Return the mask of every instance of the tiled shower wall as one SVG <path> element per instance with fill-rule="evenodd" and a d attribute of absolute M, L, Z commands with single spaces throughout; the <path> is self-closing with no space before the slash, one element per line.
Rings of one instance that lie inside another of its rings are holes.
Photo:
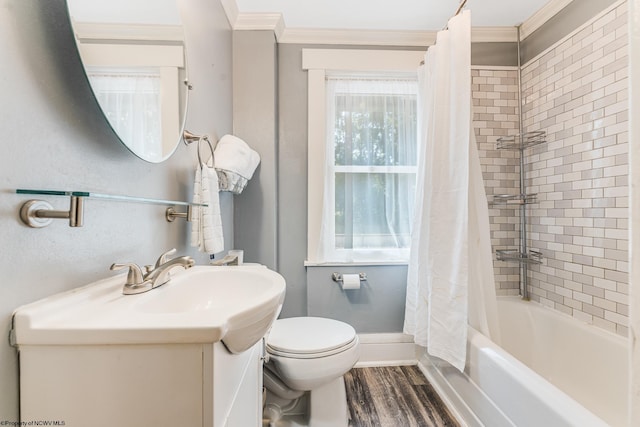
<path fill-rule="evenodd" d="M 519 133 L 517 70 L 505 68 L 473 68 L 472 73 L 473 123 L 475 130 L 486 193 L 490 201 L 494 195 L 519 194 L 519 154 L 513 151 L 496 150 L 496 141 L 500 137 Z M 510 205 L 489 205 L 489 214 L 492 245 L 493 249 L 504 249 L 517 248 L 519 244 L 519 227 L 518 210 Z M 498 295 L 517 295 L 519 286 L 519 269 L 517 264 L 499 261 L 494 261 L 494 273 Z"/>
<path fill-rule="evenodd" d="M 623 335 L 627 335 L 628 317 L 628 153 L 627 4 L 623 2 L 610 9 L 523 66 L 522 84 L 524 101 L 523 110 L 525 131 L 545 130 L 548 143 L 528 150 L 526 157 L 528 186 L 531 192 L 538 193 L 538 203 L 530 211 L 530 247 L 541 250 L 546 258 L 542 265 L 532 267 L 531 292 L 532 299 L 578 318 Z"/>
<path fill-rule="evenodd" d="M 625 2 L 620 2 L 524 65 L 522 72 L 524 131 L 545 130 L 548 143 L 525 150 L 527 193 L 537 193 L 538 202 L 528 206 L 528 247 L 543 252 L 543 263 L 529 268 L 529 287 L 531 299 L 588 322 L 622 335 L 627 335 L 628 315 L 628 199 L 627 15 Z M 517 133 L 517 71 L 501 69 L 472 69 L 475 126 L 487 194 L 517 194 L 519 153 L 495 149 L 495 141 L 499 136 Z M 517 248 L 519 241 L 517 209 L 489 206 L 493 248 Z M 494 261 L 498 294 L 515 294 L 518 287 L 518 265 Z"/>

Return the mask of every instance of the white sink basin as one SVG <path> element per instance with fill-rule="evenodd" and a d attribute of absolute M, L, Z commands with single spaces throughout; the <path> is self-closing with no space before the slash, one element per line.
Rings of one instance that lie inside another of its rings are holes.
<path fill-rule="evenodd" d="M 78 345 L 189 343 L 210 343 L 222 341 L 231 353 L 239 353 L 249 348 L 263 337 L 279 314 L 285 294 L 285 281 L 280 274 L 258 265 L 237 266 L 195 266 L 187 270 L 173 269 L 171 280 L 164 285 L 144 293 L 135 295 L 122 295 L 125 274 L 116 276 L 23 306 L 14 313 L 14 338 L 17 345 Z"/>

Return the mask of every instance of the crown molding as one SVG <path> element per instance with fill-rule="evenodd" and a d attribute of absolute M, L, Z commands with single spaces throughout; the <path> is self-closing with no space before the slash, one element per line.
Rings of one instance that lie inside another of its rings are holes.
<path fill-rule="evenodd" d="M 572 2 L 574 0 L 552 0 L 521 24 L 521 34 L 520 36 L 522 40 L 529 36 Z"/>
<path fill-rule="evenodd" d="M 279 43 L 304 44 L 400 46 L 415 47 L 424 47 L 434 44 L 437 31 L 395 31 L 319 29 L 287 28 L 281 13 L 240 13 L 235 0 L 220 0 L 233 30 L 273 30 Z M 521 26 L 521 39 L 525 39 L 574 0 L 552 0 L 528 19 Z M 517 42 L 517 27 L 474 27 L 472 31 L 471 42 Z"/>
<path fill-rule="evenodd" d="M 234 30 L 271 30 L 275 32 L 278 42 L 285 44 L 313 44 L 346 45 L 402 46 L 411 47 L 423 47 L 433 45 L 436 39 L 437 31 L 396 31 L 315 29 L 287 28 L 281 14 L 240 13 L 235 21 Z M 472 29 L 471 38 L 473 42 L 514 42 L 518 39 L 515 27 L 477 27 Z"/>
<path fill-rule="evenodd" d="M 516 27 L 471 27 L 471 41 L 476 43 L 487 42 L 517 42 L 517 31 Z"/>
<path fill-rule="evenodd" d="M 236 0 L 220 0 L 228 20 L 232 29 L 234 29 L 240 13 L 237 5 Z"/>
<path fill-rule="evenodd" d="M 234 26 L 233 27 L 234 30 L 273 30 L 276 36 L 279 42 L 284 31 L 286 31 L 284 20 L 282 14 L 278 13 L 239 13 Z"/>
<path fill-rule="evenodd" d="M 286 28 L 278 39 L 278 43 L 299 44 L 355 45 L 390 46 L 423 47 L 431 45 L 435 43 L 436 32 L 428 31 L 383 31 L 361 30 L 306 29 Z"/>
<path fill-rule="evenodd" d="M 379 31 L 349 30 L 295 29 L 285 28 L 278 40 L 281 43 L 316 44 L 367 45 L 421 47 L 429 46 L 435 43 L 437 31 Z M 471 42 L 517 42 L 517 32 L 515 27 L 476 27 L 471 30 Z"/>

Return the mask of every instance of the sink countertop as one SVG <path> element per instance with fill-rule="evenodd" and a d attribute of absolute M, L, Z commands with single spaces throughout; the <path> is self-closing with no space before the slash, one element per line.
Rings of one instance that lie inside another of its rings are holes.
<path fill-rule="evenodd" d="M 265 333 L 278 315 L 284 299 L 285 283 L 281 275 L 262 266 L 195 266 L 188 270 L 176 269 L 172 270 L 172 278 L 168 283 L 144 293 L 135 295 L 122 295 L 122 288 L 127 274 L 111 277 L 22 306 L 15 311 L 13 325 L 16 345 L 94 345 L 117 344 L 202 343 L 211 343 L 223 340 L 235 328 L 246 330 L 253 325 L 262 328 L 268 323 Z"/>

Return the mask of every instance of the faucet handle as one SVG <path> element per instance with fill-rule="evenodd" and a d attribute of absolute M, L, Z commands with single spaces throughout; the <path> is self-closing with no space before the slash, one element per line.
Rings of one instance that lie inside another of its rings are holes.
<path fill-rule="evenodd" d="M 167 258 L 170 255 L 172 255 L 176 253 L 176 248 L 173 248 L 169 250 L 160 255 L 160 256 L 156 262 L 155 267 L 156 268 L 168 261 Z"/>
<path fill-rule="evenodd" d="M 125 285 L 138 285 L 144 282 L 142 271 L 138 265 L 134 263 L 123 263 L 119 264 L 115 263 L 111 265 L 110 270 L 120 270 L 127 267 L 129 268 L 127 279 Z"/>

